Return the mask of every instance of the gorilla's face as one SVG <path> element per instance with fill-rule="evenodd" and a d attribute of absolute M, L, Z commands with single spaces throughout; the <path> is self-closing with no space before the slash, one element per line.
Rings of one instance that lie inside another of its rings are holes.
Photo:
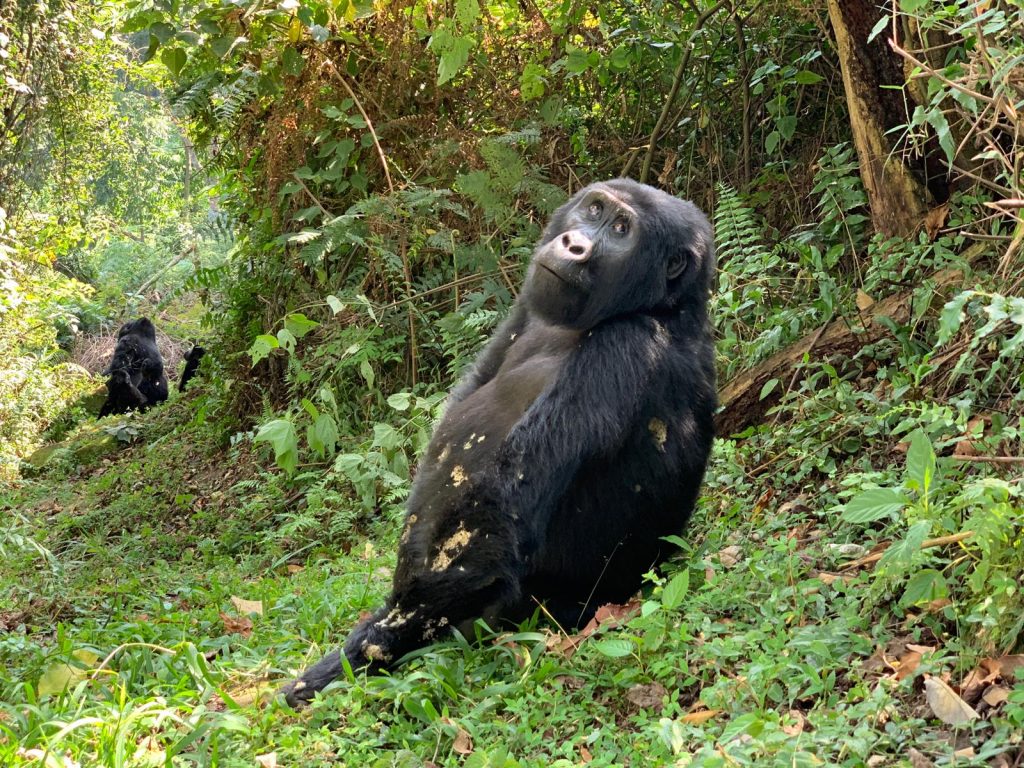
<path fill-rule="evenodd" d="M 680 299 L 679 280 L 694 271 L 687 266 L 699 266 L 711 233 L 696 231 L 704 222 L 703 215 L 694 220 L 684 202 L 661 192 L 621 178 L 609 182 L 589 185 L 557 210 L 532 259 L 523 294 L 530 309 L 549 322 L 582 331 L 612 316 L 659 308 L 670 308 Z"/>

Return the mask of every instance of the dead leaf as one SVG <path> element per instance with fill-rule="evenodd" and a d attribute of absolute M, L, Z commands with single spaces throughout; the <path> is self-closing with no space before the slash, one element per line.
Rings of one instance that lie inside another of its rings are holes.
<path fill-rule="evenodd" d="M 255 756 L 255 761 L 260 768 L 277 768 L 278 763 L 277 762 L 276 752 L 273 752 Z"/>
<path fill-rule="evenodd" d="M 472 740 L 468 732 L 459 727 L 453 745 L 453 749 L 457 754 L 464 755 L 472 754 L 473 750 Z"/>
<path fill-rule="evenodd" d="M 654 709 L 661 710 L 663 698 L 667 695 L 668 691 L 664 686 L 659 683 L 655 682 L 650 684 L 638 684 L 629 689 L 626 694 L 626 699 L 640 709 Z"/>
<path fill-rule="evenodd" d="M 954 757 L 969 758 L 975 757 L 976 753 L 973 747 L 969 746 L 960 749 L 953 752 Z"/>
<path fill-rule="evenodd" d="M 594 759 L 591 753 L 585 745 L 581 745 L 579 750 L 581 759 L 584 764 L 588 764 Z"/>
<path fill-rule="evenodd" d="M 300 565 L 296 564 L 287 564 L 287 573 L 290 575 L 294 575 L 299 573 L 303 571 L 304 567 Z"/>
<path fill-rule="evenodd" d="M 856 577 L 851 574 L 839 574 L 827 572 L 819 572 L 816 577 L 825 584 L 830 585 L 840 580 L 845 584 L 851 583 Z"/>
<path fill-rule="evenodd" d="M 262 601 L 252 601 L 243 599 L 235 596 L 231 596 L 230 600 L 240 614 L 247 614 L 254 613 L 259 616 L 263 616 L 263 606 Z"/>
<path fill-rule="evenodd" d="M 705 723 L 720 714 L 723 710 L 711 709 L 707 709 L 688 713 L 680 718 L 681 722 L 691 725 L 700 725 Z"/>
<path fill-rule="evenodd" d="M 967 702 L 973 704 L 980 698 L 982 691 L 1002 676 L 1002 666 L 999 660 L 988 658 L 980 659 L 977 667 L 969 673 L 960 686 L 960 695 Z"/>
<path fill-rule="evenodd" d="M 908 757 L 911 764 L 912 768 L 935 768 L 934 763 L 928 758 L 916 749 L 912 747 L 908 749 Z"/>
<path fill-rule="evenodd" d="M 948 203 L 943 204 L 929 210 L 924 219 L 923 225 L 930 241 L 934 240 L 938 235 L 945 223 L 949 213 L 950 207 Z"/>
<path fill-rule="evenodd" d="M 965 724 L 980 717 L 976 710 L 968 704 L 959 696 L 942 680 L 933 676 L 926 676 L 925 681 L 925 693 L 928 704 L 935 716 L 946 724 L 956 726 Z"/>
<path fill-rule="evenodd" d="M 856 293 L 856 305 L 859 310 L 864 311 L 870 308 L 875 303 L 875 299 L 861 289 L 858 289 Z"/>
<path fill-rule="evenodd" d="M 889 663 L 895 670 L 893 677 L 896 681 L 901 681 L 913 675 L 920 663 L 922 658 L 922 654 L 915 650 L 910 650 L 908 645 L 908 651 L 897 660 Z"/>
<path fill-rule="evenodd" d="M 366 561 L 370 560 L 374 555 L 374 547 L 370 541 L 366 541 L 362 555 L 362 559 Z"/>
<path fill-rule="evenodd" d="M 872 755 L 867 759 L 866 764 L 869 768 L 877 768 L 882 765 L 886 762 L 886 758 L 881 755 Z"/>
<path fill-rule="evenodd" d="M 803 713 L 795 709 L 790 709 L 789 715 L 793 722 L 782 726 L 782 731 L 790 736 L 796 736 L 802 733 L 807 725 L 807 721 Z"/>
<path fill-rule="evenodd" d="M 246 617 L 235 617 L 220 611 L 219 615 L 224 625 L 225 632 L 229 634 L 238 634 L 245 638 L 249 638 L 252 632 L 253 626 L 252 620 Z"/>
<path fill-rule="evenodd" d="M 1007 701 L 1010 691 L 1007 687 L 999 685 L 991 685 L 982 694 L 981 699 L 990 707 L 996 707 Z"/>
<path fill-rule="evenodd" d="M 736 565 L 742 557 L 742 551 L 740 547 L 736 545 L 732 545 L 724 548 L 718 554 L 719 561 L 725 568 L 730 568 Z"/>
<path fill-rule="evenodd" d="M 998 661 L 1000 666 L 1001 674 L 1007 681 L 1015 682 L 1024 679 L 1024 675 L 1017 674 L 1024 669 L 1024 654 L 1018 654 L 1016 655 L 1008 655 L 1000 657 Z"/>
<path fill-rule="evenodd" d="M 575 691 L 581 689 L 585 684 L 585 679 L 568 675 L 562 675 L 554 678 L 556 682 L 562 685 L 567 691 Z"/>
<path fill-rule="evenodd" d="M 641 603 L 639 598 L 634 598 L 625 604 L 606 604 L 599 607 L 590 621 L 577 633 L 573 635 L 554 635 L 547 643 L 547 649 L 559 653 L 568 659 L 577 651 L 584 640 L 595 633 L 597 629 L 603 627 L 611 629 L 619 626 L 626 621 L 639 613 Z"/>

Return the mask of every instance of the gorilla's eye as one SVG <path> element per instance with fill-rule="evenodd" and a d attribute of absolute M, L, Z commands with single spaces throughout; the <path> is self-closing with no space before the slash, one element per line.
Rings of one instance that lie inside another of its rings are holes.
<path fill-rule="evenodd" d="M 623 236 L 628 234 L 630 227 L 628 219 L 624 218 L 618 218 L 613 225 L 613 231 L 618 235 Z"/>
<path fill-rule="evenodd" d="M 596 218 L 600 216 L 603 211 L 603 204 L 599 201 L 594 201 L 589 205 L 588 209 L 588 213 L 592 218 Z"/>

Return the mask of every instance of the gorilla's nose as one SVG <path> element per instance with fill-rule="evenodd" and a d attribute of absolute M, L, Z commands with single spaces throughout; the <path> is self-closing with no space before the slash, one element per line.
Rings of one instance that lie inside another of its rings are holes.
<path fill-rule="evenodd" d="M 581 232 L 575 230 L 564 233 L 561 237 L 560 244 L 561 242 L 560 256 L 570 261 L 583 262 L 587 261 L 590 257 L 592 252 L 592 241 L 585 235 Z"/>

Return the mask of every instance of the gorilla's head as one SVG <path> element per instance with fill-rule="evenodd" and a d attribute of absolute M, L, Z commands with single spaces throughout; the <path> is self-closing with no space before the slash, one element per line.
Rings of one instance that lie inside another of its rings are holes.
<path fill-rule="evenodd" d="M 705 216 L 692 204 L 626 178 L 586 186 L 555 212 L 534 254 L 524 288 L 524 298 L 530 309 L 549 322 L 582 330 L 616 315 L 647 311 L 669 311 L 690 306 L 704 313 L 714 269 L 714 252 L 711 228 Z"/>

